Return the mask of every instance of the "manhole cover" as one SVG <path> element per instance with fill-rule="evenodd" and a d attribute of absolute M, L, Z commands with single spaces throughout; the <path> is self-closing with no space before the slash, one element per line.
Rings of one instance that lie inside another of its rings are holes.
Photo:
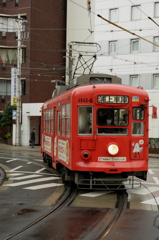
<path fill-rule="evenodd" d="M 6 174 L 4 170 L 0 167 L 0 184 L 1 186 L 3 182 L 4 182 Z"/>

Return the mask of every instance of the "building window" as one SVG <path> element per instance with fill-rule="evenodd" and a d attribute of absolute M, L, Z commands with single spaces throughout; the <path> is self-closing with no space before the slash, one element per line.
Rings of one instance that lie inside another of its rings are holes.
<path fill-rule="evenodd" d="M 134 87 L 138 87 L 139 85 L 139 76 L 135 75 L 134 76 L 130 76 L 130 85 Z"/>
<path fill-rule="evenodd" d="M 16 19 L 4 17 L 0 17 L 0 24 L 1 22 L 0 27 L 0 31 L 11 32 L 15 32 L 18 28 L 18 23 L 14 20 Z"/>
<path fill-rule="evenodd" d="M 6 0 L 2 0 L 2 5 L 5 6 L 6 6 Z"/>
<path fill-rule="evenodd" d="M 11 80 L 0 79 L 0 95 L 6 95 L 10 96 L 11 94 Z M 25 80 L 21 80 L 21 95 L 25 95 Z"/>
<path fill-rule="evenodd" d="M 154 43 L 158 45 L 159 45 L 159 37 L 154 37 Z M 154 45 L 154 51 L 159 51 L 159 47 L 158 47 Z"/>
<path fill-rule="evenodd" d="M 13 17 L 15 18 L 9 17 L 2 17 L 1 15 L 0 20 L 0 31 L 5 32 L 17 32 L 18 28 L 18 25 L 17 16 Z M 21 24 L 21 31 L 25 31 L 26 29 L 26 24 Z M 21 16 L 22 22 L 22 23 L 26 23 L 24 21 L 26 20 L 26 16 Z"/>
<path fill-rule="evenodd" d="M 117 41 L 110 41 L 109 44 L 109 51 L 110 55 L 118 53 L 117 52 Z"/>
<path fill-rule="evenodd" d="M 26 80 L 21 80 L 21 95 L 25 95 L 26 89 Z"/>
<path fill-rule="evenodd" d="M 159 75 L 154 75 L 154 88 L 157 87 L 155 88 L 159 88 Z"/>
<path fill-rule="evenodd" d="M 155 17 L 159 17 L 159 2 L 156 2 L 155 5 Z"/>
<path fill-rule="evenodd" d="M 11 95 L 11 80 L 0 80 L 0 95 Z"/>
<path fill-rule="evenodd" d="M 110 9 L 110 21 L 114 22 L 118 22 L 118 9 Z"/>
<path fill-rule="evenodd" d="M 141 13 L 140 9 L 140 5 L 136 5 L 138 6 L 133 6 L 131 10 L 132 10 L 132 20 L 136 20 L 140 19 L 140 13 Z"/>
<path fill-rule="evenodd" d="M 139 39 L 132 39 L 131 42 L 131 52 L 139 52 Z"/>
<path fill-rule="evenodd" d="M 0 48 L 0 62 L 2 62 L 4 64 L 17 64 L 17 48 Z M 25 63 L 26 61 L 26 48 L 22 48 L 21 51 L 21 63 Z"/>
<path fill-rule="evenodd" d="M 19 0 L 15 0 L 15 5 L 17 8 L 19 4 Z"/>

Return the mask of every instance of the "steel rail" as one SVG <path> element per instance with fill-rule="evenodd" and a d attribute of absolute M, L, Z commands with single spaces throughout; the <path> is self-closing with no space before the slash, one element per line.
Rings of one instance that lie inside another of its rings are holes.
<path fill-rule="evenodd" d="M 125 190 L 121 190 L 123 191 L 118 192 L 117 202 L 116 204 L 116 208 L 118 208 L 118 209 L 114 216 L 113 217 L 102 232 L 103 233 L 100 233 L 98 237 L 94 240 L 101 240 L 105 239 L 105 238 L 110 231 L 113 227 L 117 221 L 120 217 L 122 213 L 123 209 L 129 208 L 128 207 L 128 201 L 127 194 Z"/>
<path fill-rule="evenodd" d="M 51 214 L 56 212 L 64 206 L 67 206 L 71 204 L 71 203 L 75 198 L 77 194 L 77 191 L 73 186 L 69 185 L 71 186 L 67 186 L 64 192 L 52 209 L 48 212 L 31 223 L 19 230 L 14 233 L 11 234 L 3 239 L 1 240 L 7 240 L 12 238 L 25 231 L 33 226 L 37 224 L 41 221 L 46 218 Z"/>

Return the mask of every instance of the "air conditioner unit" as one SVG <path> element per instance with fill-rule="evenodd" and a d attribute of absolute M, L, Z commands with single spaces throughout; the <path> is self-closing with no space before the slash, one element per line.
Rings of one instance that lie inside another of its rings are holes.
<path fill-rule="evenodd" d="M 4 37 L 6 37 L 6 32 L 4 31 L 2 31 L 2 37 L 6 38 Z"/>

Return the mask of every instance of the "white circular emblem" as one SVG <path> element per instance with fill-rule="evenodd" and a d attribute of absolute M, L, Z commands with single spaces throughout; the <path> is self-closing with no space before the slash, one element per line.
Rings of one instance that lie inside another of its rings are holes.
<path fill-rule="evenodd" d="M 142 145 L 144 144 L 144 140 L 139 140 L 139 144 Z"/>

